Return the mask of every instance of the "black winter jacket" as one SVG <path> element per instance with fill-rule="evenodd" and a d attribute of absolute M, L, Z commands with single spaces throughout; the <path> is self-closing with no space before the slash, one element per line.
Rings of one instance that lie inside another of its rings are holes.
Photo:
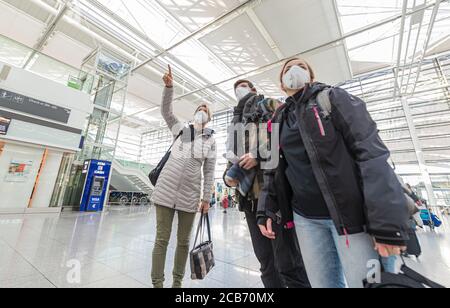
<path fill-rule="evenodd" d="M 315 176 L 328 207 L 332 218 L 340 235 L 361 233 L 365 231 L 374 236 L 379 243 L 402 245 L 408 240 L 408 221 L 409 217 L 407 203 L 400 184 L 388 161 L 390 153 L 380 137 L 376 124 L 371 117 L 363 101 L 340 88 L 331 88 L 330 93 L 332 111 L 330 116 L 321 109 L 316 99 L 318 94 L 329 86 L 317 82 L 306 87 L 302 96 L 297 102 L 296 114 L 298 119 L 299 129 L 314 171 Z M 263 219 L 269 217 L 282 224 L 292 221 L 292 190 L 285 176 L 286 162 L 281 151 L 280 156 L 281 161 L 276 169 L 264 171 L 264 187 L 259 199 L 258 210 L 258 218 Z M 282 124 L 285 118 L 285 110 L 282 106 L 274 117 L 272 124 Z"/>
<path fill-rule="evenodd" d="M 263 172 L 258 164 L 255 179 L 251 192 L 245 197 L 240 194 L 238 190 L 235 192 L 237 196 L 239 204 L 239 211 L 255 212 L 257 211 L 258 199 L 264 183 L 263 176 Z M 251 111 L 256 109 L 257 104 L 264 99 L 264 95 L 259 95 L 255 93 L 250 93 L 238 102 L 238 106 L 234 110 L 233 119 L 231 123 L 233 125 L 241 123 L 245 125 L 246 124 L 246 117 Z M 229 187 L 226 183 L 225 178 L 228 172 L 233 165 L 229 161 L 223 175 L 223 180 L 226 186 Z M 235 150 L 234 148 L 235 155 L 238 152 L 236 146 L 239 142 L 235 132 L 234 137 Z M 248 151 L 249 145 L 248 136 L 246 136 L 245 143 L 245 151 Z M 228 139 L 227 143 L 230 142 Z"/>

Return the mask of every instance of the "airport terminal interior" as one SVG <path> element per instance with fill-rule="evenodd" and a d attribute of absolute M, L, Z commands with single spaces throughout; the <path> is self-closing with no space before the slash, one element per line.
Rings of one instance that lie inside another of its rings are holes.
<path fill-rule="evenodd" d="M 158 207 L 153 200 L 171 191 L 157 192 L 148 175 L 158 164 L 174 141 L 172 125 L 163 114 L 168 109 L 161 101 L 169 78 L 173 89 L 173 114 L 183 123 L 197 123 L 199 104 L 212 113 L 208 127 L 215 131 L 215 172 L 197 188 L 193 177 L 186 187 L 206 191 L 204 182 L 213 184 L 211 200 L 197 200 L 211 205 L 209 212 L 215 265 L 204 279 L 191 279 L 191 255 L 187 256 L 186 273 L 181 285 L 186 288 L 264 288 L 260 262 L 254 252 L 248 216 L 240 210 L 240 190 L 226 186 L 223 175 L 229 163 L 226 159 L 228 130 L 235 116 L 234 109 L 238 104 L 235 82 L 243 79 L 251 81 L 259 94 L 285 102 L 288 96 L 281 88 L 280 72 L 288 59 L 303 58 L 314 71 L 316 81 L 344 90 L 363 101 L 378 127 L 380 137 L 391 153 L 388 163 L 414 196 L 418 211 L 414 226 L 421 252 L 405 253 L 404 260 L 409 267 L 442 286 L 450 286 L 450 0 L 0 0 L 0 288 L 152 288 L 155 284 L 155 252 Z M 180 263 L 177 226 L 183 220 L 181 215 L 175 218 L 167 252 L 164 287 L 170 288 L 177 283 L 172 277 L 173 263 Z M 201 215 L 197 214 L 190 234 L 189 251 L 193 248 L 196 229 Z M 187 164 L 173 180 L 183 178 L 193 163 Z M 402 259 L 397 257 L 395 266 L 400 270 Z M 320 115 L 316 113 L 319 128 L 323 129 Z"/>

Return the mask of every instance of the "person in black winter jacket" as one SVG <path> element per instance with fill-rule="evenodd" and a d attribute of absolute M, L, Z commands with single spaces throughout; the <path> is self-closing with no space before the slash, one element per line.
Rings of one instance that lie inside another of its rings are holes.
<path fill-rule="evenodd" d="M 261 266 L 261 278 L 265 288 L 310 288 L 310 284 L 304 268 L 295 230 L 292 224 L 276 227 L 281 235 L 275 240 L 268 239 L 261 234 L 257 221 L 256 213 L 259 197 L 263 184 L 263 173 L 260 167 L 259 157 L 253 153 L 251 140 L 259 139 L 254 130 L 249 136 L 241 138 L 235 125 L 245 124 L 245 120 L 252 111 L 257 109 L 257 105 L 264 100 L 264 96 L 258 95 L 256 89 L 250 81 L 241 80 L 235 83 L 235 90 L 238 104 L 234 111 L 234 116 L 228 137 L 227 144 L 228 151 L 240 157 L 239 166 L 246 171 L 253 170 L 257 174 L 253 178 L 252 186 L 247 195 L 243 195 L 236 190 L 240 210 L 244 212 L 249 230 L 255 254 Z M 224 181 L 228 187 L 235 187 L 239 183 L 235 183 L 227 175 L 232 165 L 230 162 L 224 175 Z"/>
<path fill-rule="evenodd" d="M 279 153 L 280 161 L 276 169 L 264 170 L 264 186 L 259 199 L 257 218 L 261 231 L 267 237 L 273 239 L 278 235 L 273 231 L 273 223 L 282 224 L 293 219 L 296 225 L 300 246 L 308 275 L 313 287 L 323 288 L 362 287 L 369 271 L 368 262 L 379 260 L 379 256 L 386 257 L 400 254 L 408 239 L 408 215 L 407 203 L 400 184 L 393 170 L 388 163 L 390 153 L 380 138 L 376 124 L 368 112 L 364 102 L 342 89 L 315 82 L 314 72 L 307 62 L 297 58 L 289 61 L 285 64 L 280 76 L 283 91 L 289 96 L 284 106 L 278 110 L 272 121 L 272 138 L 279 138 Z M 317 97 L 324 94 L 329 96 L 324 100 Z"/>

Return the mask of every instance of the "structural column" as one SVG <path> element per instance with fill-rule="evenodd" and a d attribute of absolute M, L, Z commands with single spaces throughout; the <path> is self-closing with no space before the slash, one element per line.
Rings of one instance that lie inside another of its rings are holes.
<path fill-rule="evenodd" d="M 428 199 L 430 206 L 437 206 L 436 198 L 434 192 L 431 179 L 420 142 L 414 122 L 408 100 L 405 96 L 401 99 L 404 112 L 412 140 L 416 156 L 418 161 L 421 174 L 423 180 L 425 184 L 426 192 L 427 190 Z"/>

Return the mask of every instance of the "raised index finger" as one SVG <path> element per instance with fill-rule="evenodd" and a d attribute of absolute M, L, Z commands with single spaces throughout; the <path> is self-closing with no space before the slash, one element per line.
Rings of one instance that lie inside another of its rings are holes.
<path fill-rule="evenodd" d="M 170 63 L 168 66 L 169 74 L 169 76 L 173 77 L 172 76 L 172 71 Z"/>

